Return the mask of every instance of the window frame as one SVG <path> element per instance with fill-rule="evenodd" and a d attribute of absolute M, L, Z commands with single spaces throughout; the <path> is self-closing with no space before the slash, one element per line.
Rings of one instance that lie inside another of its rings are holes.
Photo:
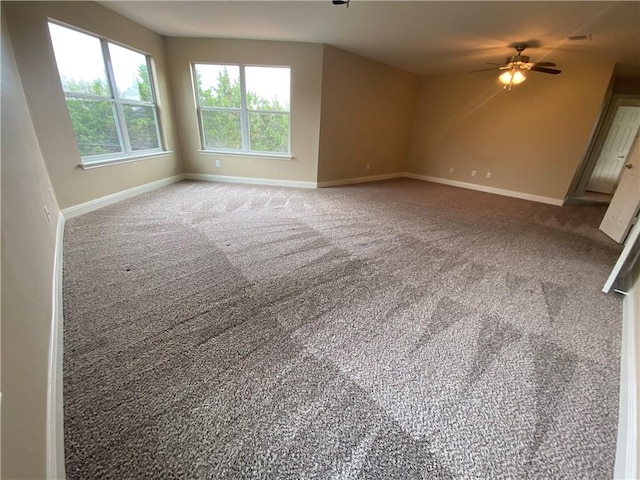
<path fill-rule="evenodd" d="M 81 166 L 89 166 L 108 163 L 121 163 L 122 161 L 133 160 L 139 157 L 149 157 L 167 152 L 165 144 L 158 101 L 155 70 L 152 56 L 148 53 L 102 36 L 50 18 L 47 23 L 72 30 L 99 40 L 108 86 L 111 94 L 109 97 L 85 93 L 67 92 L 62 84 L 62 79 L 59 71 L 51 34 L 49 36 L 53 50 L 56 69 L 65 101 L 69 98 L 81 100 L 100 101 L 108 101 L 111 105 L 117 135 L 122 151 L 114 153 L 81 156 Z M 122 98 L 116 83 L 114 71 L 109 48 L 109 44 L 126 49 L 144 56 L 149 78 L 149 83 L 152 102 Z M 159 147 L 133 151 L 123 108 L 130 105 L 151 108 L 154 116 L 156 134 Z M 69 108 L 67 104 L 67 111 L 70 116 Z M 74 137 L 77 141 L 74 130 Z"/>
<path fill-rule="evenodd" d="M 270 65 L 235 63 L 191 62 L 192 83 L 197 117 L 201 151 L 207 153 L 215 153 L 261 157 L 292 158 L 291 147 L 291 100 L 287 111 L 278 111 L 249 109 L 247 103 L 245 67 L 284 68 L 289 69 L 289 79 L 291 79 L 291 66 L 285 65 Z M 238 67 L 239 71 L 241 103 L 240 108 L 201 106 L 200 101 L 200 93 L 198 89 L 196 67 L 199 65 L 211 65 L 223 67 Z M 286 115 L 288 119 L 287 152 L 276 152 L 251 150 L 249 117 L 250 113 L 281 115 Z M 206 146 L 204 134 L 203 111 L 236 112 L 240 114 L 241 149 L 233 149 L 218 147 L 212 148 Z M 291 86 L 288 91 L 291 93 Z"/>

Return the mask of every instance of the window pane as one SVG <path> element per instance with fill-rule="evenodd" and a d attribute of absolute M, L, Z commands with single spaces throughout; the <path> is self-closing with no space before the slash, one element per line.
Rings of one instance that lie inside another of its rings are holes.
<path fill-rule="evenodd" d="M 113 106 L 111 101 L 92 100 L 72 98 L 66 99 L 77 142 L 82 156 L 98 155 L 122 152 L 122 148 L 118 136 L 115 121 Z"/>
<path fill-rule="evenodd" d="M 202 111 L 202 125 L 205 148 L 241 149 L 242 145 L 241 135 L 240 112 L 214 111 Z"/>
<path fill-rule="evenodd" d="M 99 39 L 77 31 L 51 23 L 49 23 L 49 27 L 57 65 L 63 87 L 66 92 L 93 94 L 107 97 L 111 96 L 106 74 L 101 47 Z"/>
<path fill-rule="evenodd" d="M 120 98 L 140 101 L 153 102 L 149 72 L 145 55 L 123 47 L 108 42 L 109 51 L 118 94 Z"/>
<path fill-rule="evenodd" d="M 247 97 L 247 108 L 254 110 L 289 111 L 290 107 L 290 68 L 286 67 L 251 67 L 247 66 L 245 69 Z"/>
<path fill-rule="evenodd" d="M 287 153 L 289 144 L 289 114 L 269 114 L 249 113 L 250 149 L 253 151 L 264 152 Z"/>
<path fill-rule="evenodd" d="M 132 151 L 155 149 L 159 149 L 159 142 L 154 111 L 153 107 L 140 106 L 134 105 L 123 105 L 123 109 Z"/>
<path fill-rule="evenodd" d="M 240 71 L 239 66 L 207 65 L 197 64 L 195 67 L 195 78 L 199 104 L 201 106 L 235 108 L 241 108 L 240 77 Z"/>

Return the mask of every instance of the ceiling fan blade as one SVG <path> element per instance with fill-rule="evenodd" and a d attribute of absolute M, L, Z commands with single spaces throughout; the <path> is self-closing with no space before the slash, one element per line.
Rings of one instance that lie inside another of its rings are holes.
<path fill-rule="evenodd" d="M 561 70 L 552 69 L 543 67 L 534 66 L 530 68 L 530 71 L 535 71 L 543 73 L 553 74 L 557 74 L 561 73 Z"/>
<path fill-rule="evenodd" d="M 494 71 L 497 69 L 494 67 L 492 68 L 488 68 L 472 71 L 466 73 L 474 73 L 486 71 Z"/>
<path fill-rule="evenodd" d="M 531 64 L 532 66 L 549 67 L 557 66 L 555 63 L 551 62 L 535 62 Z"/>

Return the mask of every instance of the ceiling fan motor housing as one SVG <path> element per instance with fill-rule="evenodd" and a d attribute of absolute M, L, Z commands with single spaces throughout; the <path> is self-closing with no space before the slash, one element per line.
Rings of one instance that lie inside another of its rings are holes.
<path fill-rule="evenodd" d="M 530 58 L 529 56 L 519 55 L 514 55 L 516 56 L 511 56 L 506 59 L 506 64 L 517 63 L 519 62 L 524 63 L 528 63 Z"/>

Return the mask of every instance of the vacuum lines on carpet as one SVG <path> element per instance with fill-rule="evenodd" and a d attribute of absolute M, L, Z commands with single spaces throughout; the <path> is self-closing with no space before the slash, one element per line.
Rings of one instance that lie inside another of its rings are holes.
<path fill-rule="evenodd" d="M 191 182 L 175 184 L 71 220 L 66 225 L 64 257 L 64 378 L 66 466 L 68 478 L 226 478 L 291 479 L 524 478 L 610 478 L 613 470 L 617 420 L 621 300 L 599 291 L 621 249 L 597 230 L 603 207 L 557 207 L 403 179 L 355 186 L 315 190 Z"/>

